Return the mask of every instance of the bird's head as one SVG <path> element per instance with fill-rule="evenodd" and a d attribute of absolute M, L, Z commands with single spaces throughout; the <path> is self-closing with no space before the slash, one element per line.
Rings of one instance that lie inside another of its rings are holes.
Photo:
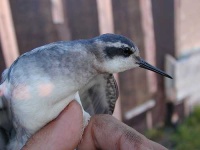
<path fill-rule="evenodd" d="M 137 67 L 139 67 L 147 69 L 169 78 L 173 78 L 161 70 L 151 65 L 146 62 L 140 57 L 139 50 L 135 44 L 129 39 L 121 35 L 111 34 L 104 34 L 102 35 L 97 37 L 93 39 L 94 41 L 95 47 L 98 49 L 94 51 L 94 53 L 97 61 L 95 66 L 100 72 L 115 73 L 120 72 L 131 69 Z"/>

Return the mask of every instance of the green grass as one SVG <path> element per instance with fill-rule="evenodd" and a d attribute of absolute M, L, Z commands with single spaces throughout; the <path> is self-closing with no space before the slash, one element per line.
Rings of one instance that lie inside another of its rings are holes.
<path fill-rule="evenodd" d="M 172 136 L 171 140 L 175 143 L 175 150 L 200 150 L 200 107 L 196 107 L 192 115 L 185 120 L 184 123 L 179 126 L 177 130 Z"/>
<path fill-rule="evenodd" d="M 148 130 L 145 134 L 145 136 L 154 141 L 158 141 L 156 140 L 163 138 L 164 134 L 164 133 L 162 129 L 150 129 L 152 130 Z"/>
<path fill-rule="evenodd" d="M 170 149 L 175 150 L 200 150 L 200 107 L 197 107 L 191 115 L 187 118 L 186 118 L 184 122 L 178 126 L 176 130 L 168 128 L 153 129 L 148 131 L 147 131 L 145 135 L 150 139 L 163 145 Z"/>

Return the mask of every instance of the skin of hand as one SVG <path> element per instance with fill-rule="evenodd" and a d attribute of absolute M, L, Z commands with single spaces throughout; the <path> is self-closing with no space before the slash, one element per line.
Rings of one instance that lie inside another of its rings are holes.
<path fill-rule="evenodd" d="M 96 115 L 92 117 L 90 121 L 83 134 L 82 139 L 81 137 L 83 129 L 83 122 L 82 111 L 80 105 L 76 101 L 72 101 L 61 113 L 57 118 L 48 124 L 31 137 L 22 150 L 36 150 L 40 149 L 47 150 L 73 150 L 77 148 L 77 144 L 79 150 L 98 150 L 96 149 L 106 150 L 110 149 L 115 150 L 159 150 L 167 150 L 164 147 L 148 139 L 130 127 L 124 124 L 112 116 L 108 115 Z"/>

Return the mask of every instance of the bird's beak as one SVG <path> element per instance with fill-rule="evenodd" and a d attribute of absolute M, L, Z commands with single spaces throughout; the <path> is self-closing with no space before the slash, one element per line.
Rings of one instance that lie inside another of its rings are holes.
<path fill-rule="evenodd" d="M 139 65 L 139 67 L 149 70 L 150 70 L 159 74 L 166 77 L 173 79 L 172 77 L 163 71 L 153 66 L 146 62 L 142 59 L 140 58 L 138 63 Z"/>

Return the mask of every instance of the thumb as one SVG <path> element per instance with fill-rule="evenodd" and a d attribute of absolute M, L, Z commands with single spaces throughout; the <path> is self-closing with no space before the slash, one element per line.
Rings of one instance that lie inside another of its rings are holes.
<path fill-rule="evenodd" d="M 38 149 L 45 149 L 51 150 L 58 149 L 65 149 L 74 150 L 77 146 L 80 140 L 82 135 L 83 121 L 83 115 L 82 110 L 80 106 L 76 101 L 72 101 L 61 113 L 57 118 L 48 124 L 40 130 L 34 135 L 31 138 L 23 149 L 27 149 L 31 150 Z"/>

